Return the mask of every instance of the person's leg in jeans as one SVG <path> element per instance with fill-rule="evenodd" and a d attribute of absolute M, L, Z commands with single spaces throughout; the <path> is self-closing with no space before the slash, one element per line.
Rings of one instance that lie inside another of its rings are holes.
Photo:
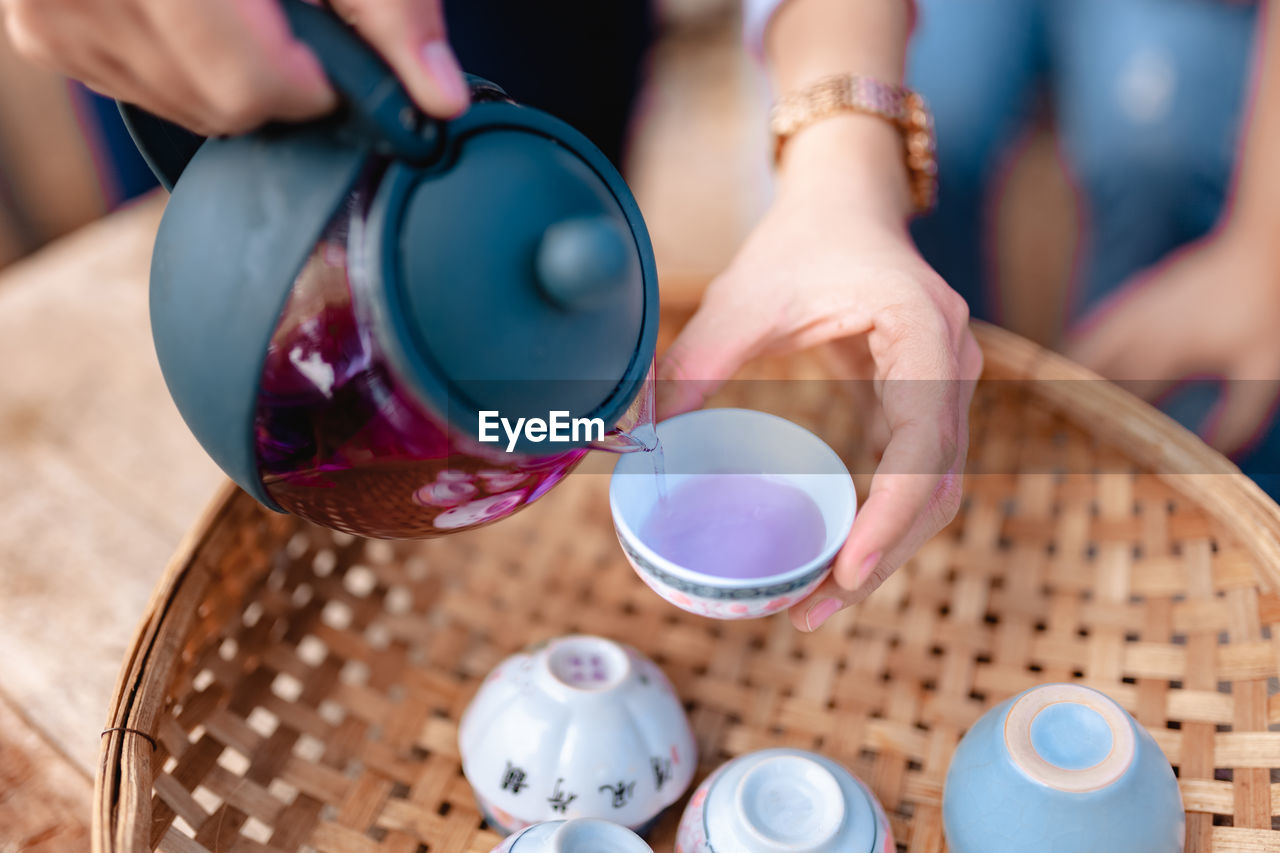
<path fill-rule="evenodd" d="M 1070 312 L 1076 322 L 1106 307 L 1106 300 L 1134 276 L 1183 245 L 1209 234 L 1224 210 L 1237 157 L 1251 78 L 1256 6 L 1212 0 L 1073 0 L 1054 4 L 1050 16 L 1053 91 L 1063 152 L 1085 205 L 1080 259 Z M 1221 393 L 1214 380 L 1185 383 L 1162 402 L 1162 408 L 1192 429 L 1204 429 Z M 1239 461 L 1257 475 L 1274 469 L 1280 454 L 1280 433 L 1273 427 L 1254 450 Z"/>
<path fill-rule="evenodd" d="M 1078 319 L 1131 276 L 1163 258 L 1170 251 L 1209 232 L 1221 214 L 1236 159 L 1251 70 L 1255 14 L 1253 5 L 1212 0 L 1074 0 L 1050 5 L 1049 17 L 1052 58 L 1052 88 L 1062 149 L 1085 206 L 1085 230 L 1071 314 Z"/>
<path fill-rule="evenodd" d="M 922 93 L 934 112 L 938 137 L 939 201 L 935 211 L 914 221 L 911 232 L 924 257 L 969 304 L 973 317 L 996 319 L 1000 310 L 994 298 L 994 260 L 991 256 L 989 197 L 1014 142 L 1026 124 L 1034 104 L 1043 58 L 1042 0 L 919 0 L 916 28 L 911 41 L 907 69 L 907 85 Z"/>

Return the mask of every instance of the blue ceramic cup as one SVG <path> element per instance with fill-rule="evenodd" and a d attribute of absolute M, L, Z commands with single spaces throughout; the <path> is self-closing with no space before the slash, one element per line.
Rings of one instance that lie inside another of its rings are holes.
<path fill-rule="evenodd" d="M 944 828 L 951 851 L 960 853 L 1181 853 L 1185 841 L 1185 814 L 1173 769 L 1150 734 L 1104 693 L 1076 684 L 1052 684 L 1033 688 L 995 707 L 981 718 L 959 743 L 946 779 L 943 801 Z"/>

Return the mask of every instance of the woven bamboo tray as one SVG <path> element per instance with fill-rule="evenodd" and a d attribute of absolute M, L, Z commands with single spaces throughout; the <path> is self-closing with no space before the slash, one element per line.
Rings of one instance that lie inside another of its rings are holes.
<path fill-rule="evenodd" d="M 1280 851 L 1280 681 L 1280 510 L 1226 461 L 1139 401 L 1012 335 L 982 327 L 987 370 L 975 400 L 967 497 L 958 519 L 868 601 L 811 636 L 795 632 L 785 618 L 725 624 L 686 615 L 654 596 L 627 568 L 607 517 L 607 476 L 576 475 L 529 510 L 482 531 L 421 543 L 371 542 L 331 533 L 264 511 L 238 490 L 224 490 L 180 549 L 155 593 L 121 675 L 107 726 L 134 729 L 106 733 L 97 782 L 93 845 L 97 851 L 377 851 L 486 853 L 499 838 L 484 826 L 459 767 L 455 724 L 485 673 L 503 657 L 533 642 L 571 631 L 598 633 L 635 645 L 663 665 L 689 706 L 702 754 L 699 777 L 736 753 L 782 745 L 817 749 L 841 761 L 868 782 L 885 805 L 902 849 L 929 853 L 944 850 L 939 804 L 949 758 L 961 734 L 986 708 L 1037 682 L 1075 680 L 1109 692 L 1151 730 L 1179 773 L 1188 815 L 1188 851 Z M 854 460 L 858 443 L 848 410 L 819 384 L 812 393 L 788 393 L 782 413 L 809 425 Z M 770 409 L 777 383 L 736 384 L 727 402 Z M 813 376 L 815 364 L 796 360 L 761 367 L 761 376 Z M 657 851 L 670 851 L 678 815 L 669 813 L 652 840 Z"/>

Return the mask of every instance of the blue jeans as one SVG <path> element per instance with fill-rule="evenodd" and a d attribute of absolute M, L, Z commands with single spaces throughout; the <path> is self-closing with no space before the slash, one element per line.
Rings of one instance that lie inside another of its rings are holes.
<path fill-rule="evenodd" d="M 1229 190 L 1248 99 L 1257 12 L 1255 5 L 1209 0 L 918 0 L 919 17 L 908 63 L 908 83 L 923 93 L 936 115 L 939 148 L 939 205 L 935 212 L 913 223 L 913 235 L 924 256 L 969 303 L 974 317 L 999 320 L 1000 308 L 992 284 L 994 264 L 986 212 L 1000 173 L 1020 135 L 1037 115 L 1046 111 L 1056 130 L 1062 156 L 1083 205 L 1082 229 L 1069 315 L 1077 320 L 1131 276 L 1182 245 L 1208 234 L 1219 218 Z M 1166 410 L 1193 429 L 1202 425 L 1220 391 L 1215 383 L 1194 383 L 1169 400 Z M 1280 471 L 1280 431 L 1275 428 L 1238 462 L 1259 480 Z"/>

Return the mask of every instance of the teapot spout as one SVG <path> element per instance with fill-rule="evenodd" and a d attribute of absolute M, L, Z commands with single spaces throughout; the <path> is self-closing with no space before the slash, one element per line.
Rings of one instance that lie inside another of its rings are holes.
<path fill-rule="evenodd" d="M 615 453 L 648 452 L 658 449 L 659 441 L 656 429 L 655 368 L 652 363 L 638 393 L 616 425 L 599 440 L 591 442 L 588 446 L 594 449 Z"/>
<path fill-rule="evenodd" d="M 608 432 L 601 440 L 592 442 L 588 446 L 592 449 L 616 453 L 646 452 L 655 450 L 658 445 L 656 431 L 650 425 L 642 425 L 629 431 L 616 428 Z"/>

